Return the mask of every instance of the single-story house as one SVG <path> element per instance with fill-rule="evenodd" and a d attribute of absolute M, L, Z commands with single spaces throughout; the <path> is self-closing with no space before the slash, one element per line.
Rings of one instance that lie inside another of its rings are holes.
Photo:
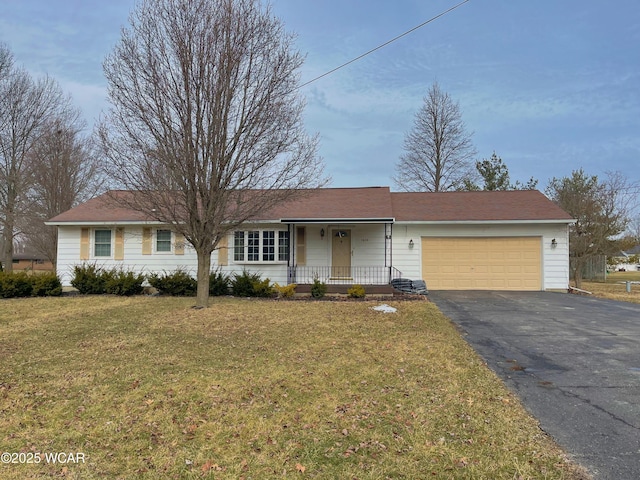
<path fill-rule="evenodd" d="M 614 256 L 614 258 L 616 263 L 615 270 L 626 271 L 640 271 L 640 245 L 637 245 L 632 248 L 621 252 Z"/>
<path fill-rule="evenodd" d="M 26 247 L 21 243 L 14 243 L 14 250 L 12 260 L 12 267 L 13 271 L 17 272 L 21 271 L 26 272 L 53 272 L 55 269 L 51 261 L 44 255 Z"/>
<path fill-rule="evenodd" d="M 359 188 L 327 188 L 314 190 L 301 199 L 282 204 L 254 219 L 224 239 L 212 256 L 212 268 L 231 274 L 248 270 L 280 284 L 310 284 L 316 278 L 328 284 L 383 285 L 398 277 L 425 280 L 429 289 L 534 290 L 566 290 L 569 283 L 568 227 L 572 218 L 538 191 L 411 193 L 391 192 L 388 187 Z M 73 267 L 84 262 L 145 272 L 168 272 L 180 268 L 196 273 L 196 253 L 172 227 L 151 220 L 141 212 L 113 205 L 106 193 L 53 218 L 47 223 L 58 227 L 58 272 L 64 286 L 71 283 Z"/>

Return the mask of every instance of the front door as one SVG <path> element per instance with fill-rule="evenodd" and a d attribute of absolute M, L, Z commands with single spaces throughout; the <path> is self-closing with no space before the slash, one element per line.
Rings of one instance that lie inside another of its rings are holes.
<path fill-rule="evenodd" d="M 332 272 L 331 276 L 334 278 L 351 278 L 351 231 L 346 229 L 339 229 L 332 232 Z"/>

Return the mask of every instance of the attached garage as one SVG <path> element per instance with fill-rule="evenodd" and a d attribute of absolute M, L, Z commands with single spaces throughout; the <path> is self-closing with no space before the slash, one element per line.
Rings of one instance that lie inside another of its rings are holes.
<path fill-rule="evenodd" d="M 542 258 L 542 238 L 538 236 L 524 237 L 423 237 L 421 248 L 422 275 L 430 290 L 501 290 L 538 291 L 543 289 Z"/>

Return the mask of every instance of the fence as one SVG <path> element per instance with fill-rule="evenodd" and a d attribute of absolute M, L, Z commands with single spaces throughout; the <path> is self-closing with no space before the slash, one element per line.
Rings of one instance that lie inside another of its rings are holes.
<path fill-rule="evenodd" d="M 606 281 L 606 255 L 596 255 L 585 260 L 585 263 L 582 270 L 582 278 L 589 281 L 604 282 Z M 570 271 L 573 272 L 575 268 L 574 265 L 575 262 L 574 258 L 570 258 Z"/>

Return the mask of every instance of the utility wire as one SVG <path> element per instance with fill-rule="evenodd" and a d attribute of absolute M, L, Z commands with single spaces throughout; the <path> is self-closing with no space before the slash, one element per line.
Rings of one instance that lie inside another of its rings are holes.
<path fill-rule="evenodd" d="M 343 64 L 327 72 L 304 83 L 297 88 L 301 88 L 306 86 L 319 80 L 371 54 L 404 37 L 434 21 L 458 8 L 471 0 L 465 0 L 437 15 L 417 26 L 403 33 L 380 45 Z"/>

